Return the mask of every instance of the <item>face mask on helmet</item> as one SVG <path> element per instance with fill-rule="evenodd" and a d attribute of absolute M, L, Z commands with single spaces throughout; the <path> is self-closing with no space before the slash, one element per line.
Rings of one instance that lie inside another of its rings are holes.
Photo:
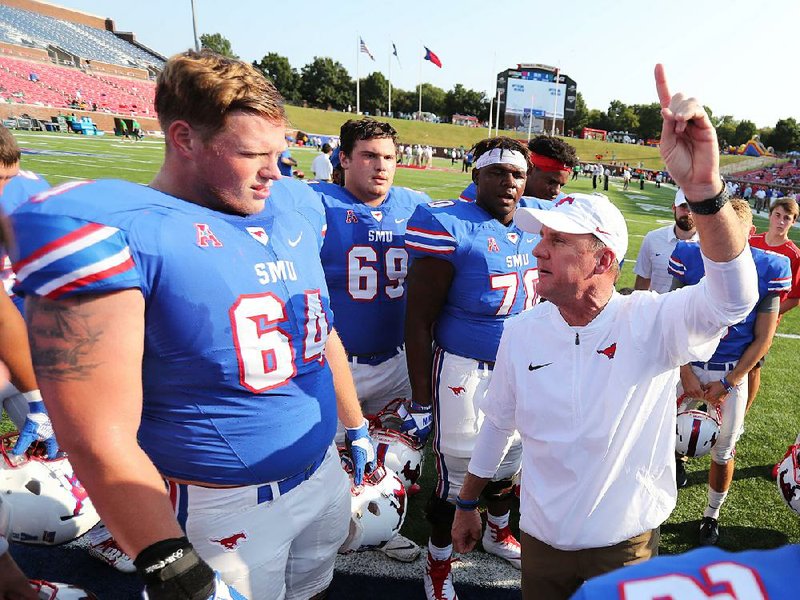
<path fill-rule="evenodd" d="M 380 547 L 394 537 L 403 525 L 406 511 L 406 494 L 402 483 L 395 473 L 383 466 L 379 466 L 365 476 L 361 486 L 354 486 L 352 480 L 352 464 L 347 456 L 342 456 L 342 463 L 351 480 L 351 516 L 349 534 L 338 552 L 343 553 Z"/>
<path fill-rule="evenodd" d="M 716 442 L 720 432 L 719 421 L 718 417 L 698 408 L 689 408 L 685 405 L 677 415 L 676 428 L 676 452 L 684 456 L 693 457 L 700 457 L 709 453 Z"/>
<path fill-rule="evenodd" d="M 86 533 L 99 521 L 99 517 L 85 490 L 75 475 L 71 465 L 65 457 L 49 460 L 40 455 L 36 449 L 18 457 L 10 454 L 16 440 L 17 433 L 0 436 L 0 493 L 10 512 L 8 539 L 17 542 L 42 545 L 53 545 L 68 542 Z"/>
<path fill-rule="evenodd" d="M 370 420 L 370 434 L 375 450 L 377 461 L 396 473 L 402 482 L 406 490 L 416 483 L 421 474 L 424 461 L 423 445 L 416 439 L 399 431 L 402 420 L 397 412 L 397 408 L 404 400 L 397 399 L 392 401 L 382 410 Z"/>
<path fill-rule="evenodd" d="M 68 584 L 51 582 L 39 580 L 30 580 L 31 584 L 37 592 L 39 600 L 97 600 L 97 597 L 92 593 L 77 587 Z"/>
<path fill-rule="evenodd" d="M 782 497 L 791 510 L 800 515 L 800 444 L 796 444 L 790 447 L 778 467 L 777 480 L 777 484 Z"/>

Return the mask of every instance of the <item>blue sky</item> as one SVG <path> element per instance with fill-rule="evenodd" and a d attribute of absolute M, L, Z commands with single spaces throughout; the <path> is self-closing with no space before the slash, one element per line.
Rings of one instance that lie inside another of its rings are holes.
<path fill-rule="evenodd" d="M 664 62 L 673 90 L 696 96 L 717 115 L 728 114 L 753 121 L 759 126 L 773 126 L 778 118 L 793 117 L 800 120 L 800 88 L 796 68 L 800 3 L 794 0 L 575 0 L 571 3 L 512 0 L 493 2 L 462 0 L 457 2 L 362 0 L 268 2 L 252 0 L 195 0 L 199 33 L 221 33 L 231 41 L 234 51 L 245 60 L 259 59 L 270 51 L 286 56 L 297 70 L 317 56 L 329 56 L 342 63 L 355 77 L 357 38 L 361 35 L 377 60 L 373 63 L 364 53 L 359 56 L 359 72 L 362 77 L 376 69 L 388 75 L 391 41 L 397 45 L 401 64 L 392 64 L 392 84 L 410 90 L 418 84 L 422 43 L 430 47 L 444 63 L 441 70 L 426 62 L 422 67 L 422 79 L 447 90 L 459 82 L 470 88 L 490 91 L 495 73 L 524 61 L 558 66 L 575 80 L 589 107 L 605 110 L 612 98 L 630 104 L 657 101 L 652 74 L 655 62 Z M 56 0 L 56 4 L 114 19 L 118 31 L 133 31 L 141 42 L 168 56 L 193 45 L 190 0 L 143 0 L 116 2 L 97 0 Z"/>

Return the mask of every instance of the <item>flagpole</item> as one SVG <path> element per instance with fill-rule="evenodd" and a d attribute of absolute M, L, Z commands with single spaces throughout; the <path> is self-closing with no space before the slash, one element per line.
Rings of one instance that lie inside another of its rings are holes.
<path fill-rule="evenodd" d="M 560 71 L 559 68 L 556 68 L 555 75 L 555 92 L 554 96 L 553 117 L 552 125 L 551 130 L 551 136 L 555 136 L 555 129 L 556 117 L 558 102 L 558 87 Z"/>
<path fill-rule="evenodd" d="M 532 94 L 531 98 L 531 102 L 529 116 L 529 121 L 527 137 L 527 141 L 530 142 L 531 138 L 532 128 L 533 115 L 534 97 Z"/>
<path fill-rule="evenodd" d="M 359 115 L 360 113 L 360 86 L 359 63 L 359 58 L 361 51 L 361 39 L 359 34 L 358 39 L 357 47 L 356 74 L 356 114 Z"/>
<path fill-rule="evenodd" d="M 488 137 L 492 137 L 492 122 L 493 112 L 494 96 L 491 96 L 490 99 L 489 113 L 488 120 Z"/>
<path fill-rule="evenodd" d="M 391 116 L 391 97 L 392 93 L 391 74 L 391 69 L 393 52 L 391 50 L 389 56 L 388 79 L 388 116 Z"/>
<path fill-rule="evenodd" d="M 499 129 L 500 107 L 500 91 L 498 88 L 497 92 L 497 96 L 495 106 L 495 137 L 499 136 Z"/>
<path fill-rule="evenodd" d="M 423 58 L 420 54 L 419 63 L 419 97 L 418 120 L 422 120 L 422 74 L 421 76 L 422 70 L 422 66 Z"/>

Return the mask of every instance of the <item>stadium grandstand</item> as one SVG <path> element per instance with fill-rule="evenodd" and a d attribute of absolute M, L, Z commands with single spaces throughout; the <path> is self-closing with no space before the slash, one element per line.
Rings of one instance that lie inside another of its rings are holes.
<path fill-rule="evenodd" d="M 132 33 L 116 31 L 113 20 L 35 0 L 9 0 L 0 4 L 0 118 L 4 119 L 24 114 L 46 121 L 65 111 L 75 112 L 78 117 L 90 116 L 101 130 L 114 130 L 114 115 L 142 120 L 143 129 L 158 129 L 153 104 L 155 78 L 163 67 L 166 58 L 136 41 Z"/>

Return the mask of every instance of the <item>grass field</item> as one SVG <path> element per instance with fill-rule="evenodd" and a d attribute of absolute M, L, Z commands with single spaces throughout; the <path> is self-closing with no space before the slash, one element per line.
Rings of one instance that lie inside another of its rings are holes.
<path fill-rule="evenodd" d="M 798 362 L 800 340 L 784 334 L 800 336 L 800 310 L 795 310 L 784 318 L 763 373 L 761 393 L 746 421 L 746 432 L 738 446 L 736 475 L 720 520 L 722 531 L 721 546 L 726 549 L 767 548 L 800 541 L 800 520 L 784 506 L 775 484 L 769 477 L 769 469 L 781 456 L 800 429 L 800 409 L 797 396 L 800 385 Z M 23 167 L 43 174 L 53 185 L 74 179 L 110 177 L 147 183 L 157 171 L 163 151 L 163 143 L 150 140 L 134 144 L 106 138 L 84 138 L 20 132 L 18 138 L 24 150 Z M 623 266 L 619 287 L 634 285 L 632 267 L 645 233 L 671 221 L 670 205 L 675 191 L 665 187 L 657 189 L 649 182 L 642 192 L 636 184 L 626 193 L 621 192 L 621 182 L 612 181 L 608 194 L 626 216 L 630 234 L 628 259 Z M 665 553 L 683 552 L 695 546 L 698 526 L 706 500 L 706 476 L 709 460 L 705 458 L 689 461 L 689 486 L 681 491 L 677 508 L 663 528 L 661 551 Z M 433 171 L 398 169 L 395 184 L 424 190 L 435 199 L 455 198 L 469 181 L 469 176 L 459 172 L 460 165 L 450 168 L 450 161 L 436 159 Z M 422 512 L 433 479 L 433 460 L 428 460 L 425 468 L 422 493 L 412 498 L 404 533 L 421 544 L 426 540 L 427 531 Z M 312 150 L 294 149 L 293 154 L 308 174 L 314 154 Z M 567 185 L 566 191 L 591 191 L 591 180 L 582 178 Z M 758 215 L 754 221 L 761 232 L 766 228 L 766 218 Z M 800 244 L 800 230 L 794 229 L 791 237 Z"/>

